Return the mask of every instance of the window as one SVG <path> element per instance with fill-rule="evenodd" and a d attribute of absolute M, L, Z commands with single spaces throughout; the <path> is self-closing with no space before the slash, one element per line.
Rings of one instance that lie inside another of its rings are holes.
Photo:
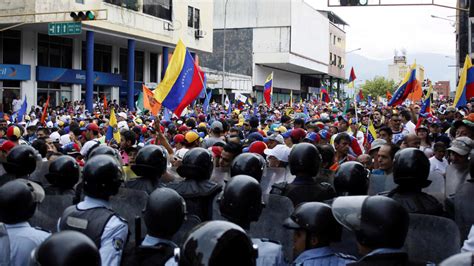
<path fill-rule="evenodd" d="M 143 13 L 151 15 L 160 18 L 171 21 L 172 19 L 172 0 L 143 0 Z"/>
<path fill-rule="evenodd" d="M 20 64 L 21 46 L 21 32 L 19 31 L 8 31 L 8 30 L 1 33 L 0 34 L 0 41 L 2 42 L 3 46 L 3 63 L 6 64 Z"/>
<path fill-rule="evenodd" d="M 200 11 L 199 9 L 188 6 L 188 27 L 198 29 L 200 28 Z"/>
<path fill-rule="evenodd" d="M 150 82 L 157 82 L 158 80 L 157 74 L 158 68 L 158 54 L 154 53 L 150 53 Z"/>
<path fill-rule="evenodd" d="M 122 7 L 136 11 L 138 11 L 138 0 L 104 0 L 104 2 L 108 3 Z"/>
<path fill-rule="evenodd" d="M 112 72 L 112 68 L 111 64 L 112 60 L 112 46 L 104 45 L 95 43 L 94 46 L 94 71 L 111 73 Z M 86 63 L 87 65 L 86 56 L 86 46 L 87 48 L 86 42 L 82 42 L 82 69 L 86 71 Z"/>
<path fill-rule="evenodd" d="M 333 58 L 332 53 L 330 53 L 329 64 L 332 65 L 332 63 L 333 59 L 331 58 Z"/>
<path fill-rule="evenodd" d="M 144 52 L 140 51 L 135 51 L 135 81 L 143 81 L 144 59 Z M 120 73 L 122 76 L 122 80 L 127 80 L 128 76 L 128 49 L 122 48 L 120 50 Z"/>
<path fill-rule="evenodd" d="M 38 34 L 38 65 L 41 66 L 53 67 L 64 68 L 72 68 L 72 39 L 59 37 L 55 36 L 49 36 L 45 34 Z"/>

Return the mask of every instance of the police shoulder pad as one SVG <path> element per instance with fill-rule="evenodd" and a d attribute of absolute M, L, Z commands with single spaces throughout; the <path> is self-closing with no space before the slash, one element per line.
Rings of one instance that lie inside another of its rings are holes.
<path fill-rule="evenodd" d="M 273 240 L 266 238 L 261 238 L 259 239 L 263 242 L 267 242 L 276 244 L 281 245 L 281 243 L 279 241 Z"/>
<path fill-rule="evenodd" d="M 116 217 L 122 222 L 128 225 L 128 221 L 124 218 L 119 215 L 119 214 L 115 212 L 114 215 Z"/>
<path fill-rule="evenodd" d="M 272 188 L 270 192 L 272 194 L 283 195 L 285 191 L 288 184 L 287 182 L 283 182 L 279 183 L 272 185 Z"/>
<path fill-rule="evenodd" d="M 332 186 L 330 183 L 326 182 L 321 182 L 320 185 L 322 187 L 325 189 L 329 189 L 333 187 Z"/>
<path fill-rule="evenodd" d="M 336 256 L 343 259 L 348 260 L 356 261 L 357 259 L 356 257 L 351 255 L 340 253 L 335 253 Z"/>

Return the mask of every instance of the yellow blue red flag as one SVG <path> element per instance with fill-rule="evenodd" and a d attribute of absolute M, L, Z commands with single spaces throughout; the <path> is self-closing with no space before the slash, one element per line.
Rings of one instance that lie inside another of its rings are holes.
<path fill-rule="evenodd" d="M 474 69 L 472 65 L 471 58 L 467 54 L 464 65 L 459 81 L 454 100 L 453 105 L 455 107 L 459 107 L 467 105 L 467 101 L 474 97 Z"/>
<path fill-rule="evenodd" d="M 400 86 L 395 92 L 392 98 L 388 101 L 388 106 L 392 106 L 394 107 L 401 104 L 406 100 L 408 96 L 415 88 L 417 84 L 416 73 L 416 63 L 411 66 L 410 72 L 409 70 L 405 76 L 405 77 Z"/>
<path fill-rule="evenodd" d="M 120 134 L 119 130 L 118 132 L 117 121 L 114 109 L 112 107 L 110 115 L 109 125 L 107 129 L 106 136 L 106 141 L 109 141 L 113 139 L 118 143 L 120 143 L 120 138 L 121 140 Z"/>

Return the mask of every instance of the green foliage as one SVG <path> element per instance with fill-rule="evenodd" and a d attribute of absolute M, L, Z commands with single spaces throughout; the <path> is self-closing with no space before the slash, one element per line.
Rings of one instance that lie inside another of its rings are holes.
<path fill-rule="evenodd" d="M 367 80 L 361 87 L 364 95 L 372 95 L 372 97 L 376 97 L 380 96 L 385 97 L 386 93 L 386 91 L 388 91 L 393 94 L 396 88 L 396 83 L 392 80 L 387 80 L 386 78 L 382 77 L 375 77 L 375 78 L 371 80 Z"/>

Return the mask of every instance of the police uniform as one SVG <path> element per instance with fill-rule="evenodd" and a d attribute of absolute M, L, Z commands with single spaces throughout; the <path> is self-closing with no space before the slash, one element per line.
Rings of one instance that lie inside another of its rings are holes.
<path fill-rule="evenodd" d="M 167 248 L 174 249 L 179 247 L 172 241 L 155 237 L 149 236 L 151 235 L 146 235 L 139 249 L 145 247 L 152 247 L 163 246 Z M 176 266 L 178 265 L 174 257 L 174 252 L 170 254 L 173 255 L 168 259 L 164 265 L 167 266 Z"/>
<path fill-rule="evenodd" d="M 21 266 L 24 265 L 29 265 L 30 257 L 32 250 L 38 246 L 47 238 L 51 235 L 50 233 L 42 230 L 31 227 L 28 222 L 22 222 L 15 224 L 6 224 L 4 225 L 8 234 L 8 236 L 10 247 L 10 265 L 14 266 L 17 265 Z"/>
<path fill-rule="evenodd" d="M 334 189 L 330 183 L 324 182 L 319 183 L 315 181 L 311 178 L 306 178 L 297 176 L 292 183 L 288 183 L 284 182 L 273 185 L 270 193 L 284 196 L 288 197 L 292 201 L 294 206 L 304 202 L 323 202 L 331 199 L 335 197 L 336 193 Z"/>
<path fill-rule="evenodd" d="M 331 266 L 341 266 L 354 261 L 355 259 L 354 257 L 347 255 L 336 253 L 329 247 L 323 247 L 317 248 L 307 250 L 301 253 L 294 261 L 291 265 L 312 266 L 320 265 Z"/>
<path fill-rule="evenodd" d="M 409 266 L 434 265 L 424 262 L 410 261 L 408 257 L 407 253 L 400 249 L 386 248 L 380 248 L 375 250 L 374 250 L 360 259 L 359 261 L 346 264 L 353 266 L 360 265 L 360 266 L 364 265 L 368 266 L 375 265 L 373 266 L 379 265 L 394 266 L 404 265 Z"/>
<path fill-rule="evenodd" d="M 284 257 L 282 247 L 278 242 L 275 242 L 268 239 L 260 238 L 252 238 L 252 243 L 258 247 L 258 251 L 257 266 L 274 265 L 286 265 L 288 264 L 284 261 Z"/>
<path fill-rule="evenodd" d="M 98 246 L 101 257 L 102 265 L 120 265 L 123 248 L 127 239 L 128 231 L 128 223 L 111 210 L 109 202 L 99 199 L 85 196 L 84 200 L 78 204 L 67 208 L 58 223 L 58 231 L 67 230 L 74 230 L 82 232 L 89 236 L 96 244 Z M 99 216 L 96 218 L 103 218 L 101 224 L 100 222 L 93 228 L 86 228 L 89 223 L 93 224 L 96 217 L 88 217 L 94 212 Z M 91 235 L 99 236 L 101 238 L 98 238 Z"/>

